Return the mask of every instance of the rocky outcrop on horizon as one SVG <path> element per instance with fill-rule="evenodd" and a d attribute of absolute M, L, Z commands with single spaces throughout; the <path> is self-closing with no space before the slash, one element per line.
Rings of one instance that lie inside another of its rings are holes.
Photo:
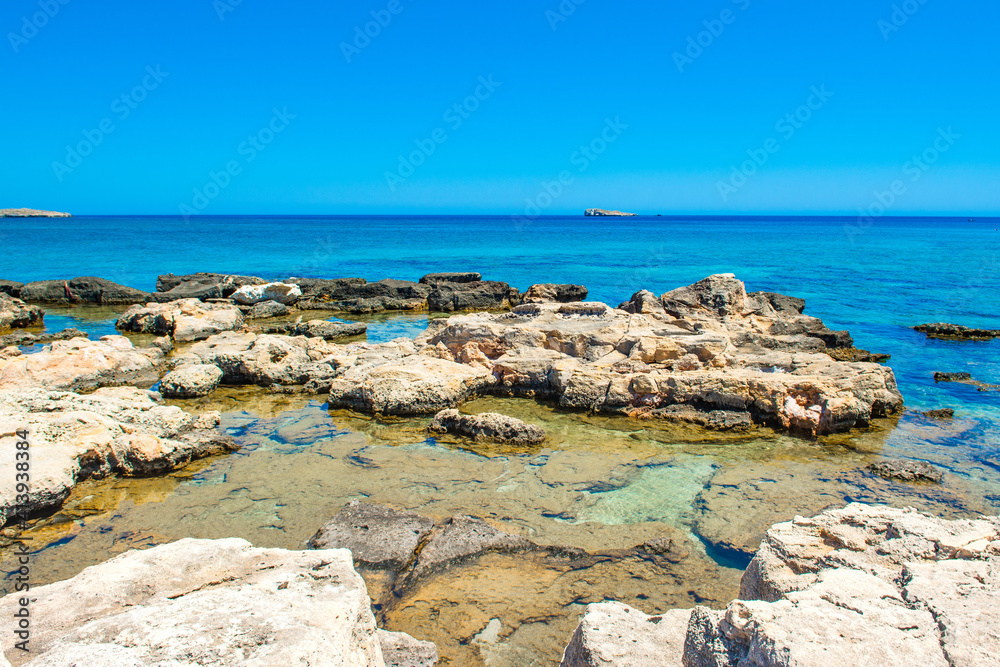
<path fill-rule="evenodd" d="M 70 213 L 41 210 L 26 208 L 8 208 L 4 209 L 0 209 L 0 218 L 8 217 L 13 218 L 38 217 L 72 217 Z"/>
<path fill-rule="evenodd" d="M 255 548 L 245 540 L 232 538 L 216 540 L 185 539 L 144 550 L 133 550 L 85 570 L 71 579 L 32 589 L 32 617 L 31 654 L 15 649 L 16 635 L 7 632 L 1 644 L 7 659 L 16 666 L 209 664 L 221 667 L 305 664 L 316 666 L 431 667 L 438 661 L 436 647 L 401 633 L 378 630 L 364 582 L 352 567 L 350 551 L 339 549 L 300 551 Z M 18 601 L 13 594 L 0 600 L 0 613 L 12 618 Z"/>
<path fill-rule="evenodd" d="M 637 214 L 624 212 L 616 210 L 611 210 L 596 208 L 586 209 L 584 216 L 609 216 L 628 217 L 637 216 Z"/>
<path fill-rule="evenodd" d="M 996 618 L 1000 618 L 1000 517 L 947 521 L 916 512 L 855 503 L 812 517 L 774 525 L 743 576 L 739 598 L 720 611 L 700 607 L 654 617 L 613 601 L 590 606 L 563 654 L 562 667 L 682 665 L 686 667 L 825 665 L 855 665 L 976 667 L 993 665 L 1000 649 Z"/>

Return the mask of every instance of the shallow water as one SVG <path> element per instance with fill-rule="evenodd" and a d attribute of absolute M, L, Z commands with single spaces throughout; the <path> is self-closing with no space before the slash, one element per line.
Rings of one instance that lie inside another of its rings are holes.
<path fill-rule="evenodd" d="M 854 500 L 914 507 L 948 517 L 1000 511 L 1000 393 L 933 381 L 934 371 L 968 371 L 981 381 L 1000 382 L 1000 341 L 963 343 L 931 340 L 908 326 L 930 320 L 1000 328 L 996 311 L 1000 245 L 997 221 L 894 219 L 860 230 L 852 220 L 624 219 L 543 218 L 515 227 L 508 218 L 386 218 L 206 219 L 81 218 L 40 222 L 7 239 L 28 247 L 52 247 L 32 266 L 0 267 L 0 277 L 23 280 L 93 274 L 151 290 L 157 273 L 214 270 L 278 277 L 301 275 L 416 278 L 429 271 L 476 270 L 524 289 L 533 282 L 578 282 L 591 288 L 591 297 L 615 304 L 642 287 L 658 293 L 716 272 L 735 272 L 751 290 L 768 289 L 807 298 L 807 313 L 852 332 L 859 347 L 887 353 L 909 409 L 956 408 L 955 420 L 932 421 L 911 411 L 862 431 L 808 441 L 763 430 L 727 435 L 618 417 L 565 413 L 548 404 L 520 399 L 482 398 L 461 407 L 468 412 L 495 410 L 544 426 L 550 437 L 543 447 L 523 449 L 427 437 L 428 418 L 379 420 L 345 411 L 332 411 L 309 397 L 272 395 L 257 389 L 222 388 L 209 398 L 175 403 L 195 412 L 218 409 L 242 449 L 153 480 L 91 480 L 77 487 L 63 511 L 35 526 L 37 584 L 63 579 L 124 550 L 189 537 L 243 537 L 262 547 L 298 548 L 348 500 L 365 498 L 441 518 L 457 513 L 477 515 L 542 544 L 570 545 L 596 553 L 628 548 L 654 536 L 669 535 L 687 556 L 670 563 L 616 556 L 577 567 L 533 557 L 490 556 L 428 579 L 399 598 L 385 595 L 385 581 L 366 573 L 381 624 L 435 641 L 451 665 L 555 664 L 585 604 L 609 597 L 651 612 L 703 603 L 718 607 L 736 594 L 741 569 L 769 525 Z M 943 486 L 882 481 L 863 469 L 883 455 L 929 461 L 947 472 Z M 77 327 L 96 335 L 113 334 L 117 309 L 48 308 L 46 329 Z M 345 317 L 369 323 L 368 340 L 379 342 L 423 331 L 428 314 Z M 121 251 L 110 255 L 98 239 L 119 239 Z M 73 244 L 65 242 L 66 225 L 74 225 Z M 6 554 L 0 568 L 13 569 Z"/>

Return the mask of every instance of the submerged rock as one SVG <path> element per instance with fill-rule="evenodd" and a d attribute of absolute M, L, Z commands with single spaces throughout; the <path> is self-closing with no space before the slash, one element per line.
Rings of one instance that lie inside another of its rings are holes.
<path fill-rule="evenodd" d="M 950 408 L 944 408 L 942 409 L 937 409 L 919 412 L 921 413 L 918 413 L 930 419 L 952 419 L 954 416 L 954 410 Z"/>
<path fill-rule="evenodd" d="M 409 565 L 420 544 L 435 525 L 433 520 L 415 513 L 402 511 L 380 505 L 352 501 L 344 507 L 317 532 L 308 543 L 308 548 L 313 549 L 345 548 L 350 550 L 357 565 L 374 569 L 401 570 Z"/>
<path fill-rule="evenodd" d="M 27 304 L 19 298 L 9 296 L 4 293 L 0 293 L 0 331 L 7 329 L 42 326 L 44 313 L 39 307 Z"/>
<path fill-rule="evenodd" d="M 897 459 L 892 459 L 875 462 L 869 465 L 868 469 L 875 474 L 886 479 L 895 479 L 908 482 L 919 481 L 925 481 L 940 483 L 944 477 L 942 471 L 925 462 Z"/>
<path fill-rule="evenodd" d="M 104 336 L 98 342 L 83 338 L 55 341 L 40 352 L 0 362 L 0 389 L 14 389 L 38 386 L 56 390 L 86 391 L 102 386 L 127 384 L 152 385 L 159 377 L 158 368 L 163 362 L 163 351 L 157 347 L 135 349 L 127 338 L 120 336 Z"/>
<path fill-rule="evenodd" d="M 919 332 L 925 333 L 929 338 L 938 338 L 948 340 L 987 340 L 1000 337 L 1000 329 L 986 329 L 965 327 L 965 326 L 946 323 L 932 323 L 914 326 L 913 329 Z"/>
<path fill-rule="evenodd" d="M 980 391 L 1000 391 L 1000 385 L 985 383 L 975 379 L 967 372 L 935 372 L 933 377 L 935 382 L 952 382 L 974 386 Z"/>
<path fill-rule="evenodd" d="M 15 430 L 27 428 L 29 434 L 32 479 L 27 503 L 16 503 L 14 475 L 0 480 L 0 526 L 10 520 L 17 505 L 31 515 L 51 511 L 60 505 L 75 484 L 85 479 L 110 475 L 143 476 L 163 473 L 201 457 L 235 449 L 232 440 L 217 431 L 219 413 L 209 413 L 197 418 L 177 408 L 160 404 L 158 394 L 130 387 L 102 388 L 86 395 L 35 388 L 30 389 L 5 387 L 0 393 L 0 467 L 13 471 L 15 463 Z"/>
<path fill-rule="evenodd" d="M 242 330 L 245 324 L 242 312 L 234 305 L 226 303 L 204 303 L 197 299 L 183 299 L 166 303 L 148 303 L 144 305 L 133 305 L 116 321 L 116 328 L 123 331 L 167 335 L 180 342 L 201 340 L 223 331 Z"/>
<path fill-rule="evenodd" d="M 354 570 L 347 550 L 292 551 L 255 548 L 243 539 L 184 540 L 139 551 L 131 551 L 91 568 L 68 580 L 32 589 L 32 654 L 37 656 L 27 665 L 108 664 L 133 665 L 194 664 L 226 666 L 259 665 L 369 666 L 406 665 L 401 660 L 419 657 L 424 665 L 434 665 L 432 647 L 400 633 L 382 634 L 377 630 L 364 582 Z M 2 640 L 5 654 L 19 664 L 23 661 L 11 633 Z M 0 600 L 0 613 L 11 617 L 16 609 L 15 595 Z M 384 660 L 382 646 L 389 647 L 390 661 Z"/>
<path fill-rule="evenodd" d="M 739 599 L 720 612 L 702 607 L 676 614 L 678 628 L 687 613 L 686 633 L 666 633 L 639 611 L 592 604 L 564 654 L 563 666 L 668 664 L 646 656 L 681 656 L 679 664 L 691 667 L 730 665 L 785 667 L 792 665 L 886 665 L 904 667 L 915 665 L 992 665 L 1000 649 L 995 620 L 1000 614 L 1000 517 L 977 520 L 945 521 L 915 512 L 855 503 L 820 515 L 773 526 L 743 577 Z"/>
<path fill-rule="evenodd" d="M 437 413 L 429 427 L 430 432 L 447 433 L 469 437 L 478 440 L 485 440 L 518 445 L 537 445 L 545 440 L 545 431 L 540 427 L 528 424 L 518 419 L 495 413 L 483 413 L 475 415 L 462 415 L 455 409 L 447 409 Z"/>
<path fill-rule="evenodd" d="M 160 392 L 164 397 L 173 398 L 194 398 L 208 395 L 214 391 L 223 377 L 223 371 L 215 365 L 197 364 L 181 367 L 167 374 L 160 382 Z"/>

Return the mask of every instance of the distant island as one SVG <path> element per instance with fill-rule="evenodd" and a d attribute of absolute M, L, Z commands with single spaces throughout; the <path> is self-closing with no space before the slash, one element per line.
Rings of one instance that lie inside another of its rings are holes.
<path fill-rule="evenodd" d="M 635 216 L 638 214 L 625 212 L 615 210 L 609 210 L 597 208 L 585 210 L 585 216 Z"/>
<path fill-rule="evenodd" d="M 26 217 L 72 217 L 70 213 L 39 210 L 24 208 L 19 208 L 15 209 L 0 209 L 0 217 L 15 217 L 19 218 Z"/>

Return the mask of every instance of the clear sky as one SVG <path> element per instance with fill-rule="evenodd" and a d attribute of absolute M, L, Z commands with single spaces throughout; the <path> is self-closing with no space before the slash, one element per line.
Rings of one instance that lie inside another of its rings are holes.
<path fill-rule="evenodd" d="M 24 206 L 93 214 L 209 214 L 492 213 L 563 214 L 597 206 L 646 213 L 858 213 L 860 209 L 891 214 L 1000 214 L 1000 39 L 1000 3 L 983 0 L 842 0 L 822 3 L 787 0 L 702 0 L 679 2 L 584 0 L 359 0 L 351 2 L 236 0 L 6 0 L 0 7 L 3 130 L 0 136 L 0 207 Z"/>

